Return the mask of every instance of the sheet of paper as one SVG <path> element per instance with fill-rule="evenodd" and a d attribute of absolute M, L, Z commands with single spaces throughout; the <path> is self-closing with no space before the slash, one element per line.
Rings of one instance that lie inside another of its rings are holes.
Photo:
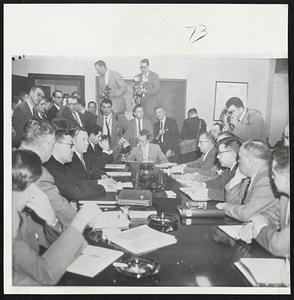
<path fill-rule="evenodd" d="M 204 188 L 186 187 L 182 187 L 178 189 L 188 196 L 194 201 L 207 201 L 208 199 L 208 190 Z"/>
<path fill-rule="evenodd" d="M 107 211 L 99 214 L 91 224 L 94 228 L 98 229 L 103 228 L 128 228 L 130 223 L 130 222 L 126 215 L 121 211 Z"/>
<path fill-rule="evenodd" d="M 118 189 L 116 190 L 121 190 L 125 188 L 133 188 L 133 183 L 131 182 L 117 182 L 116 188 Z"/>
<path fill-rule="evenodd" d="M 117 192 L 116 184 L 117 184 L 116 182 L 109 178 L 104 178 L 99 180 L 98 179 L 98 184 L 102 185 L 104 188 L 106 192 Z"/>
<path fill-rule="evenodd" d="M 131 219 L 147 219 L 150 215 L 155 214 L 156 214 L 156 211 L 154 210 L 145 210 L 147 211 L 141 210 L 130 210 L 128 214 Z"/>
<path fill-rule="evenodd" d="M 101 247 L 91 246 L 89 245 L 84 249 L 82 253 L 67 269 L 67 271 L 89 277 L 93 277 L 103 270 L 113 262 L 123 255 L 123 252 L 121 251 L 114 250 Z"/>
<path fill-rule="evenodd" d="M 117 169 L 124 170 L 126 165 L 124 164 L 106 164 L 105 167 L 107 169 Z"/>
<path fill-rule="evenodd" d="M 166 168 L 172 167 L 178 165 L 175 163 L 167 162 L 165 163 L 155 164 L 155 167 Z"/>
<path fill-rule="evenodd" d="M 221 226 L 217 226 L 228 235 L 234 239 L 239 239 L 239 233 L 242 227 L 242 225 L 219 225 Z"/>
<path fill-rule="evenodd" d="M 167 198 L 176 198 L 176 193 L 172 191 L 165 191 Z"/>
<path fill-rule="evenodd" d="M 110 172 L 106 172 L 107 175 L 111 177 L 120 177 L 131 176 L 131 172 L 114 172 L 108 171 Z"/>

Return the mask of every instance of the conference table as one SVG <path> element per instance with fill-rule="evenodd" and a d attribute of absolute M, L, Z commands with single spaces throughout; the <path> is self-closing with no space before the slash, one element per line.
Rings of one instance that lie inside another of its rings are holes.
<path fill-rule="evenodd" d="M 152 199 L 152 205 L 158 213 L 163 212 L 177 214 L 178 221 L 176 230 L 168 233 L 176 237 L 178 243 L 145 254 L 141 257 L 157 261 L 161 266 L 159 273 L 155 276 L 138 279 L 130 277 L 120 273 L 111 265 L 95 276 L 91 278 L 68 272 L 62 277 L 58 284 L 60 286 L 160 286 L 164 287 L 175 286 L 183 286 L 187 287 L 200 286 L 229 287 L 243 287 L 251 285 L 234 265 L 235 262 L 244 257 L 265 258 L 274 257 L 254 241 L 250 244 L 235 240 L 227 235 L 217 227 L 220 225 L 228 225 L 239 224 L 241 223 L 227 216 L 216 217 L 186 218 L 181 218 L 177 210 L 177 206 L 183 205 L 189 198 L 179 190 L 180 184 L 169 176 L 163 174 L 164 190 L 173 190 L 176 194 L 176 198 L 157 197 Z M 112 249 L 121 249 L 117 246 L 113 245 L 101 240 L 96 243 L 90 240 L 87 241 L 91 244 Z M 215 207 L 216 202 L 210 201 L 207 208 Z M 126 258 L 131 257 L 131 254 L 126 252 L 122 258 Z M 130 178 L 123 177 L 116 179 L 125 180 L 130 180 Z M 131 226 L 136 226 L 141 224 L 131 224 Z M 132 170 L 132 179 L 134 174 Z"/>

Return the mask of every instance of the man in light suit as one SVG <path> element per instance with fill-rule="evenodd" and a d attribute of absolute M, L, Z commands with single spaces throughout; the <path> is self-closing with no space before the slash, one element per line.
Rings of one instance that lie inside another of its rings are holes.
<path fill-rule="evenodd" d="M 100 110 L 101 108 L 101 114 L 99 114 L 97 121 L 97 125 L 102 128 L 102 134 L 104 137 L 108 137 L 110 147 L 113 152 L 113 158 L 115 162 L 119 161 L 121 152 L 121 147 L 118 142 L 121 138 L 126 130 L 128 126 L 128 121 L 125 117 L 120 114 L 114 113 L 112 109 L 112 101 L 108 99 L 104 99 L 101 103 Z"/>
<path fill-rule="evenodd" d="M 257 215 L 273 206 L 276 199 L 271 186 L 269 174 L 269 162 L 271 158 L 271 154 L 267 145 L 262 140 L 249 140 L 242 145 L 239 152 L 239 169 L 244 175 L 250 178 L 250 182 L 245 199 L 243 199 L 241 205 L 237 205 L 228 203 L 224 203 L 224 210 L 227 215 L 241 221 L 246 222 L 256 215 Z"/>
<path fill-rule="evenodd" d="M 144 129 L 148 131 L 151 134 L 150 141 L 152 141 L 153 135 L 153 127 L 151 121 L 145 118 L 144 117 L 144 111 L 142 105 L 136 105 L 133 109 L 133 113 L 134 117 L 135 118 L 130 121 L 129 120 L 129 125 L 123 137 L 127 140 L 131 147 L 132 148 L 136 146 L 137 146 L 138 141 L 140 134 L 140 132 Z"/>
<path fill-rule="evenodd" d="M 113 112 L 119 114 L 125 113 L 126 106 L 125 102 L 124 95 L 127 89 L 125 81 L 119 73 L 108 69 L 105 62 L 99 59 L 95 64 L 95 68 L 99 76 L 99 98 L 105 99 L 109 97 L 113 104 Z M 108 93 L 106 89 L 109 89 L 109 95 L 105 95 Z"/>
<path fill-rule="evenodd" d="M 227 111 L 228 111 L 223 120 L 225 125 L 223 131 L 230 131 L 241 140 L 244 142 L 250 139 L 258 139 L 265 140 L 266 136 L 265 135 L 265 123 L 262 114 L 257 110 L 250 109 L 244 107 L 244 105 L 240 99 L 236 97 L 232 97 L 227 101 L 226 105 Z"/>
<path fill-rule="evenodd" d="M 143 129 L 140 134 L 138 146 L 134 147 L 131 152 L 127 157 L 127 161 L 131 161 L 150 162 L 161 163 L 168 162 L 167 158 L 165 156 L 162 152 L 159 146 L 160 145 L 149 143 L 151 135 L 147 130 Z"/>
<path fill-rule="evenodd" d="M 158 74 L 150 70 L 150 64 L 148 59 L 142 59 L 140 62 L 140 66 L 141 72 L 135 76 L 139 79 L 139 82 L 143 87 L 140 92 L 141 92 L 141 104 L 145 113 L 146 117 L 154 123 L 155 121 L 154 114 L 154 110 L 159 104 L 160 82 Z"/>
<path fill-rule="evenodd" d="M 285 148 L 280 148 L 273 151 L 272 174 L 275 185 L 280 195 L 280 199 L 275 202 L 276 206 L 279 210 L 279 223 L 277 227 L 268 217 L 268 212 L 267 210 L 252 218 L 253 228 L 251 228 L 246 224 L 240 233 L 240 238 L 247 243 L 251 243 L 252 239 L 255 238 L 257 242 L 272 254 L 276 256 L 282 256 L 280 257 L 290 256 L 290 203 L 289 199 L 290 191 L 290 168 L 289 149 Z"/>
<path fill-rule="evenodd" d="M 23 130 L 26 124 L 29 120 L 33 118 L 36 113 L 35 109 L 38 104 L 40 103 L 41 99 L 45 97 L 44 91 L 39 87 L 38 86 L 34 86 L 30 89 L 29 96 L 29 97 L 15 108 L 12 118 L 12 125 L 15 131 L 15 134 L 12 141 L 14 147 L 19 147 L 19 146 L 21 139 Z"/>
<path fill-rule="evenodd" d="M 161 149 L 170 162 L 175 162 L 179 161 L 180 157 L 179 140 L 179 136 L 178 127 L 175 119 L 166 116 L 165 110 L 161 107 L 156 107 L 155 110 L 155 115 L 158 121 L 154 124 L 154 128 L 155 142 L 160 145 Z"/>

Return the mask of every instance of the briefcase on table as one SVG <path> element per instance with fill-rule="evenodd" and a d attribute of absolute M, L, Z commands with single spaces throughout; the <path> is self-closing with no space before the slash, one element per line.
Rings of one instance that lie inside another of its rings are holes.
<path fill-rule="evenodd" d="M 118 198 L 118 204 L 120 205 L 139 206 L 151 206 L 152 204 L 152 193 L 148 190 L 123 190 L 119 193 Z"/>

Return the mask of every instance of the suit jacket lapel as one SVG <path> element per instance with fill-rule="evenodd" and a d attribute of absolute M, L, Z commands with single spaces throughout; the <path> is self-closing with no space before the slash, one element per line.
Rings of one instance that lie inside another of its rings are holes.
<path fill-rule="evenodd" d="M 31 118 L 33 117 L 33 115 L 31 111 L 27 102 L 28 101 L 24 101 L 24 106 L 23 106 L 25 111 L 27 115 Z"/>

